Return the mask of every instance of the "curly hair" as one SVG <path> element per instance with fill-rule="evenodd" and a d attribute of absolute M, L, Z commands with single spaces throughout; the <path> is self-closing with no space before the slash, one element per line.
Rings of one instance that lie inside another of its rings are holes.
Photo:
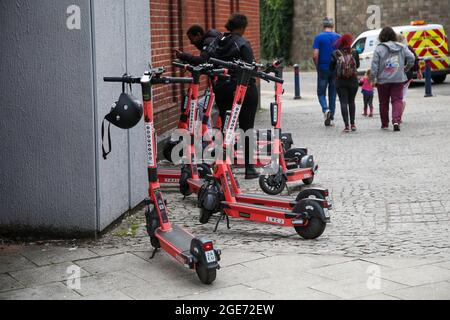
<path fill-rule="evenodd" d="M 229 32 L 232 32 L 239 29 L 246 29 L 248 25 L 248 20 L 246 16 L 242 14 L 236 13 L 231 15 L 225 27 Z"/>
<path fill-rule="evenodd" d="M 338 49 L 347 49 L 351 48 L 353 41 L 353 36 L 349 33 L 345 33 L 344 35 L 335 42 L 335 47 Z"/>
<path fill-rule="evenodd" d="M 387 27 L 383 28 L 379 36 L 379 40 L 382 44 L 383 43 L 391 41 L 397 41 L 397 35 L 395 31 L 394 31 L 392 27 Z"/>

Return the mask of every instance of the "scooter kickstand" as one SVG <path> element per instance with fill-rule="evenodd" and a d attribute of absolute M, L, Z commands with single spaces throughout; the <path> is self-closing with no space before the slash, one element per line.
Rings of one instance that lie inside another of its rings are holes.
<path fill-rule="evenodd" d="M 156 255 L 159 250 L 160 249 L 156 248 L 153 250 L 153 252 L 150 258 L 149 259 L 149 260 L 153 260 L 154 259 Z"/>

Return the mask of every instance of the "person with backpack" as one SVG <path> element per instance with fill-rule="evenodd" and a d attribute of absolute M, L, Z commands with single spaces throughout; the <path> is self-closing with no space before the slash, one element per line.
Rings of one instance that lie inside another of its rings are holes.
<path fill-rule="evenodd" d="M 334 31 L 334 20 L 328 17 L 323 20 L 324 31 L 317 35 L 314 40 L 313 49 L 313 60 L 317 70 L 318 81 L 317 84 L 317 94 L 325 119 L 325 127 L 333 126 L 336 106 L 336 78 L 334 74 L 330 72 L 329 66 L 330 64 L 332 54 L 335 49 L 334 44 L 341 36 Z M 327 101 L 327 88 L 328 90 L 328 104 Z"/>
<path fill-rule="evenodd" d="M 213 42 L 218 38 L 222 37 L 222 33 L 216 30 L 212 29 L 206 32 L 201 26 L 197 25 L 193 25 L 188 29 L 187 34 L 191 44 L 195 46 L 200 52 L 200 55 L 198 56 L 183 52 L 179 50 L 174 50 L 176 58 L 184 62 L 195 66 L 206 63 L 208 60 L 208 49 L 212 42 Z"/>
<path fill-rule="evenodd" d="M 395 132 L 399 132 L 402 115 L 403 106 L 404 86 L 408 79 L 406 73 L 414 66 L 415 58 L 413 53 L 405 46 L 397 42 L 397 33 L 390 27 L 384 27 L 379 36 L 379 43 L 375 50 L 371 68 L 371 74 L 370 78 L 372 85 L 377 87 L 378 91 L 380 106 L 380 113 L 383 130 L 389 130 L 389 111 L 390 101 L 392 101 L 392 121 Z"/>
<path fill-rule="evenodd" d="M 358 52 L 352 49 L 353 38 L 351 34 L 346 33 L 341 38 L 336 41 L 335 46 L 337 48 L 332 55 L 330 65 L 330 72 L 336 75 L 336 89 L 340 101 L 343 120 L 345 125 L 344 132 L 347 133 L 351 131 L 355 132 L 357 128 L 355 123 L 356 107 L 355 99 L 359 88 L 359 83 L 357 75 L 357 70 L 360 65 L 360 61 Z"/>
<path fill-rule="evenodd" d="M 254 63 L 255 59 L 251 45 L 243 36 L 248 25 L 248 20 L 246 16 L 242 14 L 236 13 L 231 15 L 225 27 L 229 31 L 223 35 L 223 37 L 215 40 L 208 49 L 209 56 L 220 60 L 229 61 L 241 60 L 248 63 Z M 245 132 L 254 129 L 255 119 L 259 101 L 259 95 L 255 80 L 253 78 L 248 87 L 246 95 L 239 118 L 239 126 Z M 221 79 L 216 83 L 214 90 L 216 97 L 216 103 L 219 109 L 222 122 L 225 122 L 227 111 L 231 110 L 234 98 L 234 94 L 237 87 L 237 78 L 235 74 L 230 74 L 231 79 L 227 80 Z M 259 179 L 259 173 L 254 166 L 253 159 L 250 159 L 250 144 L 247 139 L 245 149 L 245 179 Z"/>

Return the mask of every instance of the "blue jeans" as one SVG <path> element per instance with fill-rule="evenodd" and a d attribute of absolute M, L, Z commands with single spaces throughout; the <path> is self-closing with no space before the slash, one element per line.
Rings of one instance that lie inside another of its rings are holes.
<path fill-rule="evenodd" d="M 322 107 L 322 112 L 324 113 L 329 110 L 331 113 L 333 119 L 334 119 L 336 106 L 336 98 L 337 94 L 336 87 L 336 77 L 335 73 L 328 70 L 318 70 L 318 78 L 317 93 L 321 107 Z M 328 93 L 329 105 L 327 102 L 327 97 L 326 99 L 327 92 L 328 88 Z"/>

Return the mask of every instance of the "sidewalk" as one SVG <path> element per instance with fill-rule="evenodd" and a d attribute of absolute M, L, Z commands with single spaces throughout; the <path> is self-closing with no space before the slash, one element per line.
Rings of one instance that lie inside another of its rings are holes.
<path fill-rule="evenodd" d="M 234 299 L 238 300 L 257 299 L 267 300 L 280 299 L 310 300 L 315 299 L 450 299 L 450 147 L 448 129 L 450 90 L 450 82 L 434 87 L 436 97 L 423 99 L 424 85 L 416 85 L 410 90 L 406 117 L 401 133 L 381 132 L 379 118 L 365 119 L 360 116 L 362 100 L 358 95 L 358 133 L 343 136 L 339 110 L 335 128 L 325 128 L 315 94 L 315 74 L 302 74 L 302 100 L 293 101 L 293 74 L 286 73 L 284 121 L 285 132 L 292 132 L 297 146 L 307 146 L 321 167 L 314 185 L 330 188 L 335 206 L 330 224 L 321 238 L 315 241 L 302 241 L 294 231 L 271 226 L 231 220 L 231 231 L 221 224 L 218 233 L 212 233 L 214 221 L 207 225 L 198 224 L 198 209 L 193 198 L 183 199 L 174 188 L 164 191 L 175 222 L 197 234 L 211 238 L 223 252 L 221 266 L 216 281 L 211 287 L 200 284 L 195 273 L 183 268 L 162 252 L 149 261 L 152 250 L 146 234 L 143 213 L 125 219 L 121 225 L 97 241 L 68 241 L 21 245 L 0 245 L 0 299 Z M 273 95 L 271 84 L 262 84 L 262 105 L 264 109 L 259 115 L 259 128 L 268 126 L 268 107 Z M 243 189 L 260 192 L 256 181 L 246 181 L 239 175 Z M 298 187 L 291 186 L 294 195 Z"/>

